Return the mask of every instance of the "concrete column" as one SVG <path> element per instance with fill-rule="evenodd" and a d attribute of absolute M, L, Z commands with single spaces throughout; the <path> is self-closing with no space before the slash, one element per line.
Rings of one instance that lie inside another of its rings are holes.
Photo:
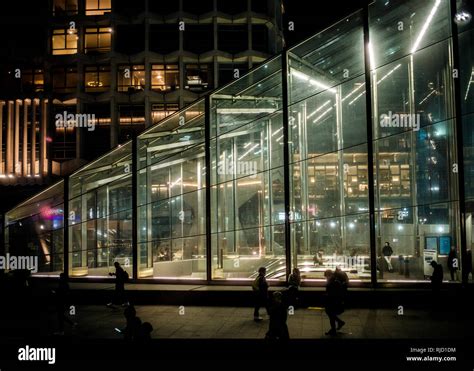
<path fill-rule="evenodd" d="M 39 174 L 42 178 L 46 175 L 44 170 L 46 159 L 46 148 L 47 126 L 47 103 L 45 99 L 41 99 L 40 102 L 40 115 L 39 119 L 40 125 L 40 149 L 39 170 Z"/>
<path fill-rule="evenodd" d="M 23 130 L 22 157 L 22 176 L 26 178 L 28 171 L 28 117 L 28 106 L 32 104 L 30 104 L 26 101 L 28 100 L 24 100 L 23 105 L 24 110 L 23 111 Z"/>
<path fill-rule="evenodd" d="M 36 118 L 37 106 L 38 102 L 36 98 L 31 101 L 32 108 L 31 129 L 31 153 L 30 172 L 32 176 L 35 176 L 36 172 Z"/>
<path fill-rule="evenodd" d="M 14 146 L 13 150 L 14 154 L 14 160 L 13 171 L 15 175 L 20 175 L 21 173 L 20 154 L 19 149 L 20 151 L 20 110 L 21 100 L 14 100 L 15 107 L 14 116 L 15 117 L 14 122 Z"/>
<path fill-rule="evenodd" d="M 7 102 L 8 108 L 7 118 L 6 131 L 6 162 L 5 169 L 6 167 L 5 174 L 12 174 L 14 169 L 13 164 L 13 136 L 14 130 L 13 132 L 14 126 L 13 122 L 14 120 L 14 102 L 10 101 Z"/>

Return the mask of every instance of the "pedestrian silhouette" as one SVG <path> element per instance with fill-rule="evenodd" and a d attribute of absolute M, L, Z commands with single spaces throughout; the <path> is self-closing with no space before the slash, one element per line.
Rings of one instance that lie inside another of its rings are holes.
<path fill-rule="evenodd" d="M 268 333 L 267 331 L 265 339 L 272 340 L 285 341 L 289 340 L 289 333 L 287 324 L 288 308 L 284 300 L 282 291 L 278 291 L 273 293 L 271 303 L 269 310 L 270 319 Z"/>
<path fill-rule="evenodd" d="M 110 272 L 109 275 L 111 276 L 115 276 L 115 288 L 114 295 L 111 302 L 106 305 L 109 307 L 113 307 L 113 303 L 124 306 L 130 305 L 126 299 L 125 294 L 125 282 L 128 281 L 128 273 L 121 267 L 119 262 L 115 262 L 114 265 L 115 269 L 115 273 Z"/>
<path fill-rule="evenodd" d="M 266 309 L 267 313 L 269 313 L 268 302 L 268 284 L 265 277 L 266 273 L 266 267 L 260 267 L 258 271 L 258 275 L 252 284 L 252 288 L 254 292 L 254 321 L 258 322 L 259 321 L 263 320 L 259 313 L 260 308 L 263 307 Z"/>
<path fill-rule="evenodd" d="M 331 329 L 325 335 L 335 336 L 337 334 L 337 330 L 340 330 L 346 323 L 337 316 L 344 312 L 344 301 L 345 291 L 344 284 L 337 275 L 336 275 L 330 270 L 326 270 L 325 274 L 324 274 L 327 280 L 326 291 L 326 306 L 325 310 L 329 318 L 330 322 Z M 336 330 L 336 322 L 338 326 Z"/>
<path fill-rule="evenodd" d="M 294 307 L 292 308 L 296 308 L 297 302 L 298 300 L 299 288 L 301 284 L 301 278 L 300 271 L 298 268 L 294 268 L 288 279 L 288 305 Z"/>
<path fill-rule="evenodd" d="M 431 283 L 433 291 L 434 292 L 438 292 L 440 291 L 443 279 L 443 270 L 442 266 L 435 261 L 433 259 L 430 264 L 433 268 L 433 272 L 431 278 Z"/>

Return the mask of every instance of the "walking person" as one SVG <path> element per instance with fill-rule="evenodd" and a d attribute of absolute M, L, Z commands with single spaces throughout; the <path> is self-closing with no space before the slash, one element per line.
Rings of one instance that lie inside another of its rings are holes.
<path fill-rule="evenodd" d="M 387 264 L 387 268 L 389 272 L 393 272 L 393 267 L 391 263 L 391 257 L 393 254 L 393 250 L 388 241 L 386 241 L 384 246 L 382 250 L 382 253 L 385 260 Z"/>
<path fill-rule="evenodd" d="M 457 253 L 454 246 L 452 246 L 448 256 L 447 263 L 448 268 L 450 272 L 451 280 L 453 281 L 455 280 L 455 276 L 457 276 L 458 264 Z"/>
<path fill-rule="evenodd" d="M 283 294 L 281 291 L 273 292 L 269 313 L 270 319 L 268 333 L 267 331 L 265 339 L 272 340 L 285 341 L 289 340 L 289 333 L 287 323 L 288 312 L 288 308 L 283 299 Z"/>
<path fill-rule="evenodd" d="M 111 302 L 106 305 L 109 307 L 113 307 L 114 302 L 123 306 L 127 306 L 129 304 L 125 297 L 125 283 L 129 278 L 128 272 L 125 271 L 121 266 L 119 262 L 115 262 L 114 265 L 115 269 L 115 273 L 110 272 L 109 275 L 111 276 L 115 276 L 115 288 L 114 297 Z"/>
<path fill-rule="evenodd" d="M 432 291 L 436 293 L 440 292 L 443 279 L 443 269 L 441 265 L 436 262 L 436 261 L 432 260 L 430 264 L 433 268 L 433 272 L 431 277 Z"/>
<path fill-rule="evenodd" d="M 266 267 L 260 267 L 258 271 L 258 275 L 252 284 L 252 288 L 254 292 L 254 321 L 258 322 L 263 320 L 259 313 L 260 308 L 263 307 L 266 309 L 268 315 L 269 312 L 268 305 L 268 284 L 265 277 L 266 273 Z"/>
<path fill-rule="evenodd" d="M 298 299 L 299 288 L 301 284 L 301 276 L 300 271 L 298 268 L 294 268 L 288 279 L 288 305 L 294 308 L 296 308 L 296 306 Z"/>
<path fill-rule="evenodd" d="M 326 290 L 326 306 L 325 310 L 329 318 L 330 322 L 331 329 L 325 335 L 335 336 L 337 334 L 337 330 L 340 330 L 345 324 L 345 322 L 337 316 L 344 312 L 344 285 L 340 278 L 336 275 L 330 270 L 326 270 L 324 275 L 325 275 L 327 281 Z M 337 322 L 337 328 L 335 327 Z"/>
<path fill-rule="evenodd" d="M 68 323 L 71 327 L 75 328 L 77 325 L 77 323 L 71 320 L 66 313 L 69 303 L 69 296 L 70 290 L 66 275 L 65 273 L 61 273 L 59 277 L 59 281 L 57 289 L 52 291 L 55 296 L 55 300 L 57 317 L 58 325 L 58 330 L 54 335 L 64 335 L 64 322 Z"/>

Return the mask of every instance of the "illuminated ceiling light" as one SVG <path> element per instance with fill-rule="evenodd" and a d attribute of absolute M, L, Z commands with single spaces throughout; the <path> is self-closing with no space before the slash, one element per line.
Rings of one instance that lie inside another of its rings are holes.
<path fill-rule="evenodd" d="M 474 74 L 474 67 L 471 72 L 471 74 L 469 82 L 467 87 L 465 96 L 465 100 L 469 99 L 468 98 L 469 93 L 471 84 L 474 82 L 473 78 Z"/>
<path fill-rule="evenodd" d="M 411 53 L 413 54 L 417 50 L 420 43 L 430 24 L 441 2 L 441 0 L 436 0 L 436 1 L 427 18 L 415 42 L 412 48 Z"/>
<path fill-rule="evenodd" d="M 313 119 L 313 123 L 316 123 L 318 121 L 333 109 L 333 107 L 330 107 L 314 120 Z"/>
<path fill-rule="evenodd" d="M 272 135 L 272 137 L 279 133 L 279 132 L 283 130 L 283 127 L 275 131 Z M 244 148 L 246 148 L 245 146 Z M 250 145 L 250 142 L 249 143 Z"/>
<path fill-rule="evenodd" d="M 304 81 L 308 81 L 311 84 L 321 88 L 325 90 L 327 90 L 333 93 L 336 93 L 336 90 L 333 88 L 331 88 L 327 85 L 311 78 L 307 75 L 299 71 L 293 70 L 292 69 L 291 74 L 294 76 Z"/>
<path fill-rule="evenodd" d="M 330 224 L 331 228 L 335 228 L 336 227 L 336 223 L 335 222 L 331 222 Z"/>
<path fill-rule="evenodd" d="M 456 24 L 461 25 L 467 24 L 471 21 L 472 17 L 471 13 L 465 9 L 464 9 L 461 7 L 456 13 L 454 17 L 454 20 Z"/>
<path fill-rule="evenodd" d="M 307 119 L 311 118 L 313 116 L 318 112 L 320 111 L 327 105 L 331 102 L 331 100 L 327 100 L 327 101 L 314 111 L 309 115 L 308 114 Z"/>
<path fill-rule="evenodd" d="M 249 153 L 259 146 L 258 142 L 257 144 L 256 144 L 253 146 L 251 148 L 238 158 L 239 161 L 243 159 L 241 158 L 243 158 Z"/>

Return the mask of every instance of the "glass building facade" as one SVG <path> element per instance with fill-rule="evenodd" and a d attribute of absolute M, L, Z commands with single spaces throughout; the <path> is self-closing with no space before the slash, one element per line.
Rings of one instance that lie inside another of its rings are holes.
<path fill-rule="evenodd" d="M 341 266 L 354 282 L 371 285 L 379 283 L 428 282 L 432 259 L 443 265 L 446 281 L 472 281 L 472 261 L 474 197 L 474 104 L 474 42 L 473 25 L 454 22 L 463 5 L 449 0 L 411 0 L 395 2 L 377 1 L 257 67 L 245 75 L 152 126 L 131 141 L 119 147 L 7 214 L 6 244 L 9 249 L 21 223 L 28 219 L 33 240 L 19 243 L 33 246 L 31 253 L 63 257 L 68 275 L 74 277 L 106 277 L 116 260 L 122 263 L 134 279 L 233 283 L 254 278 L 259 267 L 266 266 L 269 280 L 284 281 L 293 267 L 299 267 L 306 283 L 323 281 L 325 270 Z M 36 228 L 42 216 L 25 210 L 25 206 L 40 201 L 52 207 L 64 209 L 61 223 L 46 228 L 58 241 L 49 243 L 48 253 L 38 249 L 43 233 Z M 61 271 L 63 262 L 53 257 L 43 268 L 50 273 Z M 456 269 L 448 270 L 448 256 Z M 57 197 L 51 200 L 53 189 Z"/>

